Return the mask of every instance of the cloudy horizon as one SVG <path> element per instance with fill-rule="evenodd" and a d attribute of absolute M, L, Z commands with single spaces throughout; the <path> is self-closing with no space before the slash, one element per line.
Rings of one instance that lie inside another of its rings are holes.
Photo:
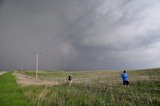
<path fill-rule="evenodd" d="M 137 69 L 148 68 L 153 68 L 160 67 L 160 16 L 159 12 L 160 8 L 160 0 L 133 0 L 126 5 L 101 20 L 97 23 L 84 30 L 79 33 L 75 33 L 79 30 L 90 23 L 94 22 L 108 11 L 115 8 L 117 5 L 129 0 L 105 0 L 100 6 L 90 13 L 84 18 L 74 25 L 74 24 L 84 13 L 95 5 L 104 0 L 0 0 L 0 70 L 9 70 L 20 69 L 21 65 L 22 65 L 24 69 L 35 69 L 35 56 L 34 54 L 38 49 L 40 54 L 39 59 L 39 69 L 44 70 L 52 69 L 63 70 L 98 70 L 102 69 L 111 70 Z M 69 36 L 70 38 L 66 40 Z"/>

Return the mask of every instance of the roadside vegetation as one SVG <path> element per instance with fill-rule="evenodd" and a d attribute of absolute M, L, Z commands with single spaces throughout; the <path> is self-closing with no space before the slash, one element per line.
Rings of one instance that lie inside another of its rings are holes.
<path fill-rule="evenodd" d="M 54 71 L 41 71 L 38 73 L 39 77 L 37 78 L 39 78 L 38 82 L 43 81 L 59 82 L 55 85 L 48 85 L 44 84 L 40 85 L 33 85 L 35 84 L 26 85 L 22 83 L 18 84 L 20 88 L 28 99 L 33 105 L 38 106 L 65 106 L 73 106 L 77 105 L 86 106 L 98 106 L 96 105 L 103 106 L 109 105 L 136 106 L 149 106 L 147 105 L 159 106 L 160 104 L 160 69 L 149 69 L 145 70 L 128 71 L 129 75 L 130 82 L 130 86 L 125 88 L 122 84 L 121 77 L 121 71 L 88 71 L 76 72 Z M 26 71 L 24 72 L 16 72 L 16 74 L 21 74 L 29 76 L 33 78 L 35 77 L 35 72 L 33 71 Z M 72 86 L 68 86 L 66 79 L 69 74 L 73 76 L 74 80 Z M 18 77 L 17 80 L 19 80 Z"/>
<path fill-rule="evenodd" d="M 2 75 L 0 75 L 0 106 L 29 106 L 29 102 L 26 100 L 28 100 L 23 93 L 23 91 L 21 91 L 17 85 L 15 77 L 10 73 L 6 73 Z"/>

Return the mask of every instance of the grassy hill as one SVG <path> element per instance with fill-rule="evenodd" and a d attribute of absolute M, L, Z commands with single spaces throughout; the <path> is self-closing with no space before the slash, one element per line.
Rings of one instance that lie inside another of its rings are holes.
<path fill-rule="evenodd" d="M 33 71 L 15 72 L 13 75 L 16 77 L 17 81 L 19 90 L 20 89 L 27 99 L 26 101 L 29 101 L 29 105 L 38 106 L 53 106 L 57 105 L 64 106 L 74 106 L 78 105 L 83 106 L 99 106 L 114 105 L 125 106 L 123 105 L 130 106 L 134 106 L 132 105 L 141 106 L 141 105 L 148 106 L 148 105 L 159 106 L 160 104 L 160 69 L 146 69 L 144 70 L 128 71 L 129 76 L 130 86 L 126 87 L 122 85 L 121 76 L 122 71 L 82 71 L 76 72 L 54 71 L 39 71 L 38 76 L 38 80 L 35 79 L 35 72 Z M 66 79 L 70 73 L 73 77 L 73 83 L 70 87 Z"/>
<path fill-rule="evenodd" d="M 28 99 L 36 105 L 49 106 L 58 105 L 66 105 L 70 106 L 75 105 L 83 105 L 90 106 L 99 105 L 103 106 L 110 105 L 138 105 L 136 106 L 143 105 L 155 105 L 159 106 L 160 104 L 160 69 L 146 69 L 144 70 L 128 71 L 130 82 L 130 86 L 125 88 L 122 84 L 121 77 L 121 71 L 88 71 L 76 72 L 54 71 L 40 71 L 38 75 L 39 75 L 39 80 L 36 82 L 38 83 L 42 81 L 56 82 L 59 84 L 53 85 L 48 85 L 44 83 L 39 85 L 33 84 L 31 84 L 23 86 L 23 83 L 20 83 L 21 87 L 21 88 Z M 69 74 L 73 75 L 74 81 L 71 87 L 68 85 L 66 79 Z M 25 71 L 23 74 L 28 76 L 35 77 L 35 72 L 33 71 Z"/>

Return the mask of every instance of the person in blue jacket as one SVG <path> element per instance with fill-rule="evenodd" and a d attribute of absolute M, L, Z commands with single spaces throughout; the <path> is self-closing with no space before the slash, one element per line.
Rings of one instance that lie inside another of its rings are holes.
<path fill-rule="evenodd" d="M 126 84 L 128 87 L 129 83 L 128 78 L 129 77 L 126 71 L 124 70 L 122 75 L 121 75 L 123 82 L 123 83 L 126 87 Z"/>

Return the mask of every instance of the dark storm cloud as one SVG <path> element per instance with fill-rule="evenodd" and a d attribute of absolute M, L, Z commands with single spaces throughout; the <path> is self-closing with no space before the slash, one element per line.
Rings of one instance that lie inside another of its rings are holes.
<path fill-rule="evenodd" d="M 78 17 L 94 5 L 100 1 L 94 0 L 5 0 L 1 0 L 0 5 L 0 67 L 8 69 L 16 69 L 23 65 L 24 67 L 29 69 L 34 68 L 35 58 L 34 53 L 37 49 L 42 47 L 49 41 L 53 39 L 51 44 L 43 48 L 42 53 L 40 57 L 40 68 L 43 69 L 112 69 L 132 69 L 136 68 L 159 67 L 160 49 L 160 20 L 159 22 L 160 17 L 159 13 L 160 7 L 160 0 L 134 0 L 124 7 L 105 18 L 98 23 L 79 33 L 75 35 L 71 39 L 65 40 L 67 37 L 73 34 L 83 27 L 89 23 L 93 22 L 99 17 L 103 15 L 103 14 L 126 0 L 107 0 L 101 6 L 71 29 L 69 33 L 60 34 L 62 32 L 78 19 Z M 59 33 L 59 37 L 56 37 Z"/>

